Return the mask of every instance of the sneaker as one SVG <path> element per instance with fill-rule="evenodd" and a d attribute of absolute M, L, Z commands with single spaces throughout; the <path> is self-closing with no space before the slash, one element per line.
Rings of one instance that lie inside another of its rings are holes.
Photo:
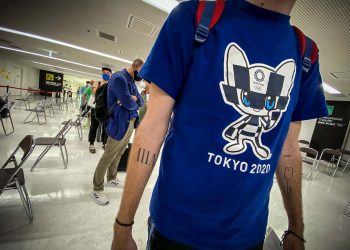
<path fill-rule="evenodd" d="M 116 179 L 117 180 L 107 181 L 105 184 L 105 186 L 110 187 L 119 188 L 123 188 L 124 186 L 121 182 L 120 180 Z"/>
<path fill-rule="evenodd" d="M 104 193 L 96 191 L 92 191 L 90 194 L 90 195 L 97 204 L 100 205 L 104 206 L 108 204 L 109 202 L 109 201 L 105 195 L 104 194 Z"/>
<path fill-rule="evenodd" d="M 89 152 L 92 153 L 96 153 L 96 149 L 95 149 L 94 145 L 90 145 L 89 148 Z"/>

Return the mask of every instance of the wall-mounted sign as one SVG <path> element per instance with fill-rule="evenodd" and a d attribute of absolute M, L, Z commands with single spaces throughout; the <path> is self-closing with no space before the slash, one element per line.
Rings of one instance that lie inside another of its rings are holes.
<path fill-rule="evenodd" d="M 310 147 L 316 149 L 320 154 L 324 148 L 336 149 L 341 149 L 344 145 L 346 141 L 346 137 L 349 123 L 350 119 L 350 102 L 334 101 L 327 101 L 329 117 L 324 117 L 317 120 L 315 128 L 311 140 Z M 325 160 L 326 159 L 330 157 L 325 156 Z"/>
<path fill-rule="evenodd" d="M 39 83 L 39 87 L 41 90 L 45 90 L 55 92 L 62 92 L 63 82 L 63 74 L 55 72 L 46 71 L 44 70 L 40 70 Z"/>

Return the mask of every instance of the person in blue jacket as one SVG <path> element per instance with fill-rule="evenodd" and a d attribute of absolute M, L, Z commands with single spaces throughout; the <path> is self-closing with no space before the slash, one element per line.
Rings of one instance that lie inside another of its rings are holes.
<path fill-rule="evenodd" d="M 104 152 L 96 168 L 93 180 L 93 190 L 90 195 L 97 204 L 102 205 L 107 205 L 109 202 L 107 198 L 102 191 L 104 190 L 104 180 L 107 171 L 107 181 L 105 185 L 109 187 L 122 187 L 120 181 L 116 178 L 117 174 L 117 168 L 120 160 L 129 142 L 131 136 L 135 128 L 138 126 L 139 121 L 138 111 L 139 107 L 143 106 L 143 100 L 137 89 L 135 81 L 143 80 L 137 75 L 144 63 L 141 59 L 135 59 L 130 68 L 114 73 L 109 80 L 107 88 L 107 107 L 112 110 L 112 112 L 106 127 L 108 137 Z"/>

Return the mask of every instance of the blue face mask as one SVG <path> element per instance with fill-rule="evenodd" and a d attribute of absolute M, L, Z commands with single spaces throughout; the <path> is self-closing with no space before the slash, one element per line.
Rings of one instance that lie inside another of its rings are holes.
<path fill-rule="evenodd" d="M 102 79 L 106 81 L 108 81 L 110 79 L 110 75 L 106 73 L 105 72 L 102 76 Z"/>

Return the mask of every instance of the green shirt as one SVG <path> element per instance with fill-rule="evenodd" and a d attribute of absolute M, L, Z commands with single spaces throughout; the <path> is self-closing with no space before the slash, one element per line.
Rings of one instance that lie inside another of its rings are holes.
<path fill-rule="evenodd" d="M 86 103 L 88 103 L 91 95 L 92 93 L 92 87 L 90 86 L 86 88 L 85 87 L 84 96 L 86 93 Z"/>

